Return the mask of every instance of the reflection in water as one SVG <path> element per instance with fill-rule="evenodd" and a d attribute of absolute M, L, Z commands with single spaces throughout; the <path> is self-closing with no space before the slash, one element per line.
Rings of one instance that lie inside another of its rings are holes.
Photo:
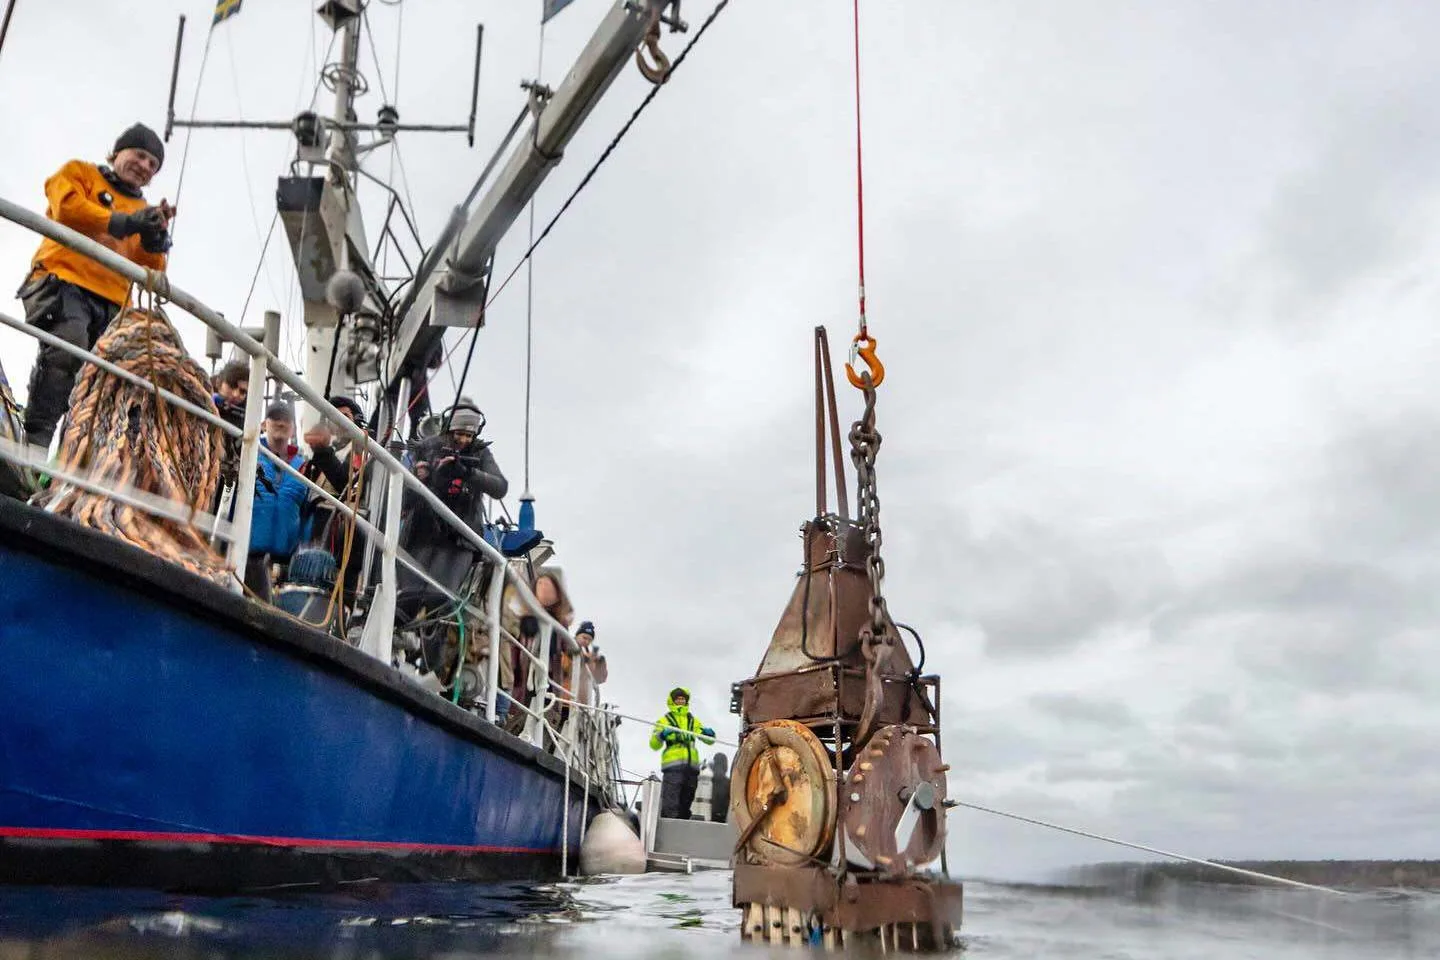
<path fill-rule="evenodd" d="M 548 885 L 355 885 L 340 893 L 211 898 L 176 896 L 144 891 L 72 890 L 0 887 L 0 960 L 123 959 L 158 956 L 215 960 L 305 957 L 330 960 L 466 960 L 483 956 L 673 958 L 766 956 L 766 950 L 741 946 L 738 939 L 739 914 L 730 907 L 729 873 L 715 872 L 688 877 L 664 874 Z M 1126 957 L 1148 960 L 1300 960 L 1431 960 L 1440 954 L 1440 895 L 1380 893 L 1334 898 L 1280 890 L 1181 885 L 1142 898 L 1068 888 L 971 883 L 967 889 L 964 958 L 1065 958 L 1073 960 Z"/>

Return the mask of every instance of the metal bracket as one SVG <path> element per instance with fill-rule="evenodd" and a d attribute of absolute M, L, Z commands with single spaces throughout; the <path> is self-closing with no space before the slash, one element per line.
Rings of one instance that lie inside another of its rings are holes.
<path fill-rule="evenodd" d="M 548 164 L 558 163 L 563 157 L 563 151 L 549 154 L 540 148 L 538 141 L 541 117 L 546 107 L 554 95 L 553 89 L 537 80 L 521 82 L 521 88 L 528 93 L 527 107 L 533 118 L 530 141 L 532 150 Z"/>
<path fill-rule="evenodd" d="M 933 810 L 936 804 L 937 792 L 933 784 L 923 781 L 915 787 L 902 792 L 901 796 L 908 792 L 906 807 L 898 821 L 895 831 L 896 852 L 903 858 L 912 838 L 921 816 L 926 812 Z"/>
<path fill-rule="evenodd" d="M 531 113 L 537 119 L 554 94 L 554 89 L 538 80 L 521 81 L 520 86 L 529 95 L 528 106 Z"/>
<path fill-rule="evenodd" d="M 688 23 L 681 18 L 681 0 L 670 0 L 659 17 L 659 21 L 669 27 L 671 32 L 686 33 L 689 29 Z M 647 4 L 633 0 L 627 0 L 626 9 L 631 12 L 642 13 L 647 9 Z"/>

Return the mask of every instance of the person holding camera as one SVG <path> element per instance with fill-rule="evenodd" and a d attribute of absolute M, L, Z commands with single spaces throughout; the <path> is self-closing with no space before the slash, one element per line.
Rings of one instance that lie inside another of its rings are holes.
<path fill-rule="evenodd" d="M 170 243 L 169 225 L 176 211 L 164 200 L 157 206 L 150 206 L 142 195 L 164 161 L 164 145 L 155 131 L 138 123 L 123 132 L 115 142 L 106 166 L 72 159 L 46 181 L 47 216 L 147 268 L 163 272 Z M 30 272 L 18 292 L 29 323 L 74 345 L 91 350 L 106 327 L 128 302 L 130 281 L 86 256 L 46 237 L 33 258 Z M 48 447 L 56 426 L 68 408 L 69 396 L 81 365 L 80 359 L 58 348 L 41 343 L 31 376 L 24 424 L 28 442 Z"/>
<path fill-rule="evenodd" d="M 414 474 L 457 516 L 477 533 L 482 532 L 485 521 L 484 497 L 503 498 L 509 486 L 490 449 L 489 442 L 480 439 L 485 417 L 470 401 L 463 399 L 446 414 L 442 432 L 421 442 L 414 450 Z M 407 515 L 402 536 L 403 546 L 430 575 L 450 589 L 457 590 L 473 568 L 478 551 L 418 497 L 406 491 Z M 410 584 L 411 576 L 401 573 L 402 588 Z"/>
<path fill-rule="evenodd" d="M 478 437 L 485 423 L 482 413 L 467 401 L 462 400 L 447 416 L 448 423 L 445 431 L 421 443 L 415 454 L 414 474 L 427 484 L 451 511 L 478 531 L 483 523 L 482 495 L 502 499 L 508 490 L 508 483 L 490 450 L 490 443 Z"/>

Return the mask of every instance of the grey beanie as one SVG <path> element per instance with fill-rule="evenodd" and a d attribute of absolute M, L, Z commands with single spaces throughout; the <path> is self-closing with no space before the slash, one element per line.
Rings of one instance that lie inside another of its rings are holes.
<path fill-rule="evenodd" d="M 483 417 L 477 409 L 467 406 L 463 406 L 453 409 L 449 419 L 449 431 L 462 431 L 478 435 L 483 425 Z"/>

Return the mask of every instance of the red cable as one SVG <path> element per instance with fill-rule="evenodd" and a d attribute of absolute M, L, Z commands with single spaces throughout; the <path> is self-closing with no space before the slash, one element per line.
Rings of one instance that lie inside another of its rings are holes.
<path fill-rule="evenodd" d="M 860 55 L 859 0 L 853 1 L 855 85 L 856 151 L 857 219 L 859 292 L 859 333 L 862 338 L 868 338 L 866 308 L 864 208 L 862 133 L 861 118 Z"/>

